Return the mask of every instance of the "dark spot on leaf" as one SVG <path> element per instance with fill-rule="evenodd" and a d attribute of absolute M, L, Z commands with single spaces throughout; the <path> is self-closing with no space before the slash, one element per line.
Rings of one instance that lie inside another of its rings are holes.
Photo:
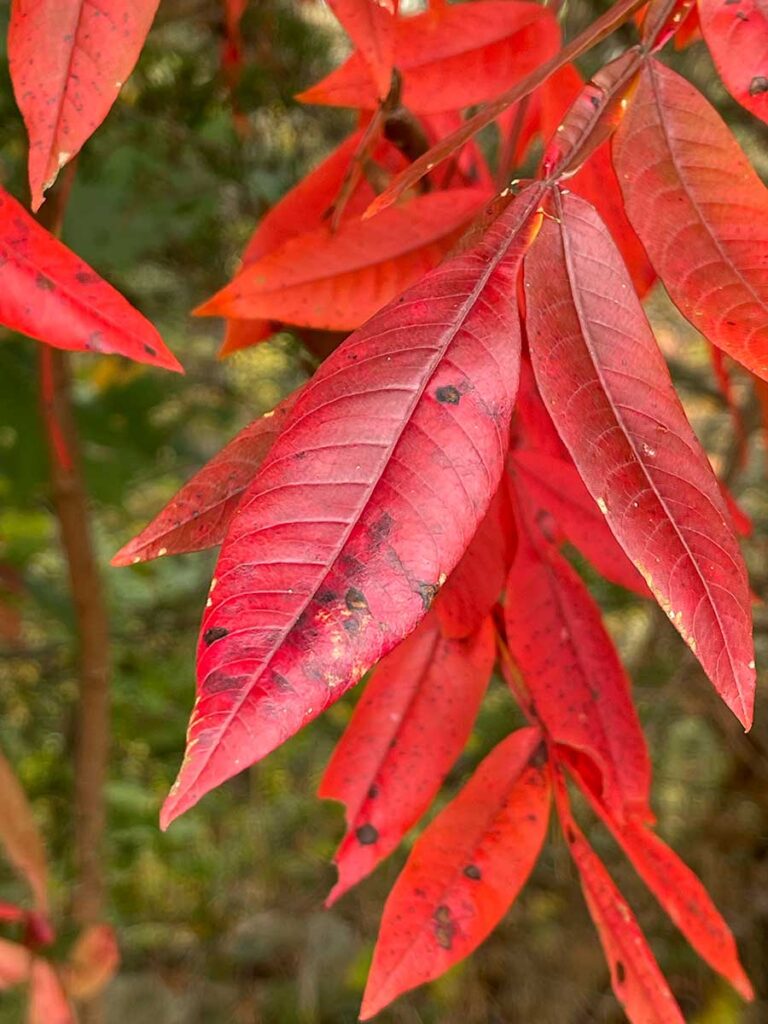
<path fill-rule="evenodd" d="M 619 984 L 623 984 L 626 978 L 626 971 L 624 965 L 622 961 L 616 961 L 615 968 L 617 981 Z"/>
<path fill-rule="evenodd" d="M 441 905 L 436 908 L 434 915 L 434 929 L 436 938 L 438 945 L 445 949 L 451 949 L 455 928 L 450 909 L 447 905 Z"/>
<path fill-rule="evenodd" d="M 394 522 L 392 517 L 388 512 L 383 512 L 371 526 L 371 535 L 374 542 L 379 543 L 385 539 L 390 533 Z"/>
<path fill-rule="evenodd" d="M 565 830 L 566 837 L 567 841 L 570 845 L 574 844 L 576 840 L 576 836 L 571 826 L 567 826 Z"/>
<path fill-rule="evenodd" d="M 599 109 L 600 103 L 599 98 L 595 95 L 590 96 L 590 101 L 594 109 Z"/>
<path fill-rule="evenodd" d="M 218 626 L 216 627 L 212 627 L 206 630 L 203 635 L 203 641 L 208 647 L 214 642 L 228 635 L 229 631 L 227 628 Z"/>
<path fill-rule="evenodd" d="M 746 22 L 749 20 L 747 15 L 742 11 L 735 11 L 735 15 L 740 21 Z"/>
<path fill-rule="evenodd" d="M 474 864 L 468 864 L 463 870 L 463 874 L 468 878 L 472 880 L 480 880 L 482 876 L 480 869 Z"/>
<path fill-rule="evenodd" d="M 336 599 L 336 592 L 327 588 L 325 588 L 318 591 L 316 595 L 316 601 L 322 605 L 327 605 L 333 603 Z"/>
<path fill-rule="evenodd" d="M 425 610 L 429 610 L 430 607 L 439 589 L 438 585 L 424 582 L 419 582 L 417 586 L 418 593 L 421 597 Z"/>
<path fill-rule="evenodd" d="M 98 275 L 89 271 L 84 270 L 76 271 L 75 278 L 81 284 L 86 285 L 96 283 L 98 280 Z"/>
<path fill-rule="evenodd" d="M 272 675 L 272 680 L 276 688 L 282 692 L 292 692 L 293 688 L 285 676 L 273 670 Z"/>
<path fill-rule="evenodd" d="M 749 95 L 752 96 L 760 95 L 764 93 L 768 92 L 768 77 L 764 76 L 755 76 L 750 83 L 749 88 Z"/>
<path fill-rule="evenodd" d="M 449 404 L 458 404 L 461 397 L 459 389 L 452 385 L 448 385 L 446 386 L 438 387 L 436 391 L 436 397 L 439 402 Z"/>
<path fill-rule="evenodd" d="M 355 588 L 349 588 L 345 595 L 345 604 L 350 611 L 368 611 L 368 603 L 363 593 L 359 590 Z"/>
<path fill-rule="evenodd" d="M 367 794 L 369 799 L 376 799 L 379 794 L 379 789 L 377 785 L 373 783 L 370 787 Z"/>
<path fill-rule="evenodd" d="M 372 825 L 368 823 L 356 829 L 356 836 L 359 842 L 363 845 L 369 845 L 373 844 L 378 840 L 379 836 L 378 830 Z"/>
<path fill-rule="evenodd" d="M 546 742 L 542 740 L 529 759 L 529 764 L 533 767 L 541 767 L 547 763 L 548 757 Z"/>
<path fill-rule="evenodd" d="M 340 557 L 339 564 L 341 569 L 345 576 L 351 579 L 359 578 L 365 574 L 366 566 L 360 560 L 351 555 L 346 554 Z"/>
<path fill-rule="evenodd" d="M 354 618 L 351 618 L 344 621 L 343 626 L 346 631 L 347 632 L 352 635 L 356 635 L 360 630 L 360 624 L 358 620 Z"/>
<path fill-rule="evenodd" d="M 155 348 L 147 343 L 143 344 L 143 349 L 145 353 L 151 356 L 156 356 L 157 352 Z"/>
<path fill-rule="evenodd" d="M 52 291 L 55 286 L 53 281 L 45 275 L 39 272 L 38 272 L 35 278 L 35 283 L 38 288 L 45 291 Z"/>

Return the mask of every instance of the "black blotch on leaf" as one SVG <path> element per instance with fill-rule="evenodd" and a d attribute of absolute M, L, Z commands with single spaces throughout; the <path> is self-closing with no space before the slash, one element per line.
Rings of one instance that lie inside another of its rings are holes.
<path fill-rule="evenodd" d="M 207 647 L 209 646 L 214 642 L 228 635 L 229 631 L 227 628 L 218 626 L 207 629 L 203 634 L 203 641 Z"/>
<path fill-rule="evenodd" d="M 463 874 L 468 878 L 476 881 L 481 879 L 482 875 L 481 870 L 474 864 L 469 864 L 463 868 Z"/>
<path fill-rule="evenodd" d="M 368 611 L 368 603 L 363 593 L 359 590 L 355 588 L 349 588 L 345 595 L 345 603 L 349 611 Z"/>
<path fill-rule="evenodd" d="M 590 96 L 590 101 L 594 109 L 599 109 L 600 103 L 599 98 L 595 95 Z"/>
<path fill-rule="evenodd" d="M 439 589 L 438 585 L 420 581 L 417 586 L 418 592 L 422 600 L 425 611 L 429 609 Z"/>
<path fill-rule="evenodd" d="M 539 768 L 546 764 L 548 759 L 548 754 L 546 742 L 542 740 L 529 759 L 529 764 L 533 767 Z"/>
<path fill-rule="evenodd" d="M 566 837 L 567 841 L 571 845 L 575 843 L 576 839 L 575 833 L 571 827 L 567 826 L 565 830 Z"/>
<path fill-rule="evenodd" d="M 369 799 L 374 799 L 378 797 L 379 793 L 379 787 L 375 784 L 370 786 L 367 794 Z"/>
<path fill-rule="evenodd" d="M 378 830 L 372 825 L 368 823 L 356 829 L 356 836 L 359 842 L 363 845 L 370 845 L 376 842 L 379 836 Z"/>
<path fill-rule="evenodd" d="M 322 605 L 327 605 L 333 603 L 336 599 L 336 594 L 332 589 L 324 588 L 318 591 L 316 595 L 316 601 Z"/>
<path fill-rule="evenodd" d="M 434 915 L 434 929 L 437 942 L 440 947 L 448 950 L 452 948 L 452 942 L 455 930 L 455 925 L 452 919 L 451 909 L 445 904 L 437 906 Z"/>
<path fill-rule="evenodd" d="M 437 387 L 436 393 L 436 397 L 439 402 L 446 404 L 452 404 L 456 405 L 460 402 L 461 396 L 459 389 L 452 385 Z"/>
<path fill-rule="evenodd" d="M 157 352 L 155 348 L 147 343 L 143 344 L 143 349 L 145 353 L 151 356 L 156 356 Z"/>
<path fill-rule="evenodd" d="M 768 77 L 764 76 L 755 76 L 751 81 L 749 87 L 749 95 L 752 96 L 760 95 L 768 92 Z"/>
<path fill-rule="evenodd" d="M 52 291 L 55 286 L 53 281 L 45 275 L 39 272 L 35 276 L 35 283 L 38 288 L 45 291 Z"/>
<path fill-rule="evenodd" d="M 623 984 L 626 978 L 626 972 L 625 967 L 622 961 L 616 961 L 615 968 L 617 981 L 619 984 Z"/>

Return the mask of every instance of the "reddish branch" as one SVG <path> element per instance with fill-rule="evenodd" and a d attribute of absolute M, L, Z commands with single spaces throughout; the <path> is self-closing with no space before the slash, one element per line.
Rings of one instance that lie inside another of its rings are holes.
<path fill-rule="evenodd" d="M 108 763 L 110 650 L 107 613 L 102 582 L 94 552 L 88 497 L 80 464 L 78 436 L 74 419 L 69 354 L 42 344 L 39 348 L 42 416 L 49 448 L 51 495 L 69 578 L 79 646 L 79 693 L 75 758 L 74 833 L 77 883 L 72 907 L 75 920 L 83 926 L 100 922 L 104 915 L 104 876 L 102 852 L 105 821 L 104 789 Z M 41 212 L 40 219 L 51 231 L 59 234 L 74 171 L 64 175 L 59 187 Z M 103 1017 L 100 1000 L 94 999 L 83 1005 L 82 1024 L 97 1024 Z"/>

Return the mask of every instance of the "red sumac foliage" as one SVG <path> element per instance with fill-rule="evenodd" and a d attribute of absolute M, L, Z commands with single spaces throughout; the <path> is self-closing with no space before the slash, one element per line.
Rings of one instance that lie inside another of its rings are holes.
<path fill-rule="evenodd" d="M 229 320 L 223 354 L 261 342 L 283 324 L 349 333 L 301 390 L 235 437 L 113 561 L 122 564 L 222 544 L 200 630 L 196 697 L 183 764 L 161 815 L 164 828 L 216 786 L 266 755 L 377 667 L 324 776 L 320 795 L 345 802 L 347 819 L 332 901 L 375 868 L 426 810 L 464 745 L 496 661 L 529 724 L 503 740 L 418 840 L 387 904 L 362 1009 L 367 1018 L 409 988 L 435 977 L 477 946 L 514 902 L 545 840 L 551 793 L 609 964 L 615 993 L 634 1024 L 670 1024 L 683 1018 L 631 911 L 572 817 L 567 780 L 581 790 L 695 950 L 749 999 L 751 992 L 729 931 L 696 877 L 652 831 L 650 761 L 628 678 L 593 598 L 561 548 L 568 541 L 608 580 L 658 602 L 745 729 L 752 723 L 755 675 L 749 585 L 734 526 L 745 524 L 689 425 L 640 301 L 657 276 L 681 312 L 722 352 L 768 380 L 768 193 L 728 129 L 697 89 L 654 56 L 672 39 L 684 46 L 701 29 L 728 90 L 749 110 L 765 120 L 768 91 L 768 21 L 763 0 L 669 0 L 621 0 L 565 45 L 551 8 L 522 0 L 442 4 L 408 15 L 392 0 L 329 0 L 353 47 L 351 57 L 299 99 L 358 110 L 359 128 L 263 218 L 246 249 L 240 272 L 196 312 Z M 105 115 L 137 57 L 157 3 L 111 3 L 109 14 L 80 3 L 13 0 L 10 40 L 11 75 L 29 132 L 33 205 Z M 3 194 L 0 198 L 4 322 L 55 346 L 116 352 L 173 369 L 179 366 L 140 316 Z M 86 936 L 61 976 L 35 954 L 0 948 L 0 978 L 29 979 L 51 1006 L 63 980 L 86 989 L 113 963 L 108 936 Z M 585 84 L 572 62 L 635 16 L 640 38 Z M 9 827 L 4 842 L 41 901 L 45 877 L 35 848 Z M 240 62 L 240 2 L 225 5 L 232 65 Z M 493 163 L 473 136 L 493 123 L 499 141 Z M 516 179 L 536 140 L 545 148 L 533 178 Z M 727 372 L 718 354 L 714 363 L 727 393 Z M 0 908 L 4 921 L 20 921 L 16 908 Z"/>

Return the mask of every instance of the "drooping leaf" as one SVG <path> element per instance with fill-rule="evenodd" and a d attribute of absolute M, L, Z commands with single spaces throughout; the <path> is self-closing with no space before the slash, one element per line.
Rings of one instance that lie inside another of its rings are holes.
<path fill-rule="evenodd" d="M 768 9 L 762 0 L 699 0 L 698 5 L 700 27 L 718 70 L 727 88 L 737 101 L 764 121 L 768 122 Z"/>
<path fill-rule="evenodd" d="M 642 309 L 614 243 L 593 208 L 577 196 L 555 194 L 557 221 L 547 218 L 526 262 L 526 293 L 537 298 L 528 303 L 528 331 L 533 365 L 541 394 L 577 468 L 616 537 L 642 575 L 652 593 L 700 661 L 721 696 L 747 728 L 751 722 L 755 680 L 749 594 L 746 571 L 720 491 L 706 457 L 688 423 Z"/>
<path fill-rule="evenodd" d="M 515 472 L 519 474 L 526 491 L 534 503 L 546 509 L 553 517 L 567 540 L 583 554 L 604 578 L 644 597 L 650 596 L 644 581 L 616 540 L 605 519 L 572 463 L 540 451 L 521 448 L 512 452 L 511 459 Z"/>
<path fill-rule="evenodd" d="M 47 864 L 44 844 L 27 797 L 6 758 L 0 752 L 0 844 L 6 857 L 15 868 L 27 881 L 33 893 L 38 910 L 45 912 L 48 904 L 47 889 Z"/>
<path fill-rule="evenodd" d="M 34 958 L 31 972 L 28 1024 L 76 1024 L 76 1019 L 72 1008 L 55 969 L 49 962 L 41 958 Z"/>
<path fill-rule="evenodd" d="M 371 204 L 365 214 L 367 218 L 385 210 L 416 184 L 437 165 L 461 149 L 467 141 L 493 122 L 506 109 L 529 95 L 558 70 L 573 61 L 608 36 L 642 6 L 645 0 L 616 0 L 618 1 L 554 56 L 537 67 L 500 96 L 486 104 L 458 128 L 417 159 L 398 175 Z"/>
<path fill-rule="evenodd" d="M 350 330 L 357 327 L 438 263 L 487 200 L 487 192 L 469 187 L 416 196 L 410 203 L 394 208 L 373 221 L 347 220 L 334 233 L 329 224 L 293 238 L 246 266 L 232 282 L 195 311 L 199 315 L 276 319 L 299 325 L 332 330 Z"/>
<path fill-rule="evenodd" d="M 212 788 L 266 754 L 337 698 L 415 627 L 469 543 L 492 498 L 501 475 L 518 375 L 520 341 L 516 286 L 521 257 L 538 225 L 539 187 L 523 193 L 489 229 L 482 243 L 442 264 L 378 314 L 332 354 L 300 396 L 287 425 L 242 500 L 224 542 L 203 621 L 198 664 L 198 696 L 190 725 L 186 758 L 161 816 L 164 827 Z"/>
<path fill-rule="evenodd" d="M 693 872 L 648 826 L 635 820 L 617 822 L 595 794 L 587 787 L 585 791 L 592 805 L 618 842 L 639 875 L 658 900 L 661 906 L 701 958 L 730 982 L 744 999 L 754 999 L 753 989 L 740 963 L 734 937 L 701 882 Z"/>
<path fill-rule="evenodd" d="M 673 71 L 650 58 L 643 71 L 637 89 L 613 141 L 613 155 L 628 214 L 674 304 L 711 341 L 759 376 L 768 377 L 768 219 L 768 193 L 724 122 L 697 89 Z"/>
<path fill-rule="evenodd" d="M 258 225 L 243 254 L 243 268 L 249 266 L 290 239 L 323 225 L 339 193 L 351 163 L 363 136 L 363 130 L 353 133 L 267 212 Z M 229 319 L 226 336 L 219 354 L 224 356 L 269 337 L 278 326 L 265 320 L 243 320 Z M 366 177 L 362 176 L 348 198 L 343 213 L 343 218 L 352 219 L 360 216 L 375 194 Z M 405 167 L 405 159 L 396 148 L 385 140 L 381 140 L 374 149 L 375 162 L 388 174 Z"/>
<path fill-rule="evenodd" d="M 481 524 L 463 556 L 437 596 L 434 606 L 443 635 L 457 639 L 468 636 L 479 628 L 500 596 L 514 552 L 516 537 L 515 524 L 506 482 L 502 481 Z"/>
<path fill-rule="evenodd" d="M 367 65 L 375 86 L 379 99 L 385 99 L 390 89 L 394 58 L 396 27 L 394 3 L 381 3 L 377 0 L 329 0 L 329 4 Z"/>
<path fill-rule="evenodd" d="M 394 62 L 402 77 L 402 104 L 416 114 L 458 110 L 490 99 L 531 72 L 556 52 L 559 44 L 559 31 L 556 20 L 547 9 L 524 0 L 479 0 L 473 4 L 439 5 L 422 14 L 396 20 Z M 362 55 L 355 52 L 344 64 L 297 98 L 305 102 L 374 110 L 379 98 Z"/>
<path fill-rule="evenodd" d="M 613 990 L 632 1024 L 685 1024 L 682 1014 L 641 931 L 634 915 L 609 875 L 605 867 L 590 846 L 572 816 L 563 782 L 554 785 L 558 812 L 571 855 L 578 869 L 586 903 L 597 930 L 610 971 Z"/>
<path fill-rule="evenodd" d="M 104 988 L 114 975 L 119 965 L 120 955 L 114 930 L 107 924 L 97 924 L 88 927 L 81 933 L 73 947 L 66 962 L 61 969 L 61 982 L 67 994 L 75 1000 L 90 999 Z"/>
<path fill-rule="evenodd" d="M 538 728 L 525 728 L 509 736 L 485 758 L 462 791 L 427 828 L 415 846 L 385 905 L 379 936 L 363 1000 L 360 1019 L 367 1020 L 402 993 L 437 977 L 472 952 L 493 930 L 525 884 L 536 861 L 546 833 L 551 801 L 545 751 Z"/>
<path fill-rule="evenodd" d="M 241 431 L 188 481 L 152 521 L 113 557 L 111 565 L 124 566 L 163 556 L 201 550 L 221 543 L 240 499 L 284 426 L 296 397 L 295 392 L 269 412 L 255 420 Z"/>
<path fill-rule="evenodd" d="M 107 8 L 80 0 L 12 0 L 8 40 L 8 57 L 15 96 L 26 125 L 30 143 L 29 176 L 33 209 L 37 210 L 43 201 L 43 193 L 52 184 L 61 168 L 74 156 L 104 119 L 133 68 L 155 15 L 159 0 L 112 0 Z"/>
<path fill-rule="evenodd" d="M 164 344 L 154 327 L 125 299 L 64 245 L 45 230 L 4 190 L 0 189 L 0 323 L 58 348 L 73 350 L 120 354 L 137 361 L 181 372 L 181 366 Z"/>
<path fill-rule="evenodd" d="M 646 745 L 632 700 L 629 682 L 613 644 L 604 627 L 600 612 L 580 578 L 556 549 L 535 534 L 530 511 L 522 507 L 518 516 L 519 544 L 506 586 L 505 617 L 507 645 L 534 705 L 536 715 L 554 742 L 571 747 L 590 758 L 600 772 L 603 799 L 620 821 L 630 814 L 648 817 L 651 768 Z M 521 505 L 526 498 L 517 490 Z"/>
<path fill-rule="evenodd" d="M 396 847 L 405 833 L 422 817 L 467 741 L 491 673 L 495 656 L 495 635 L 492 622 L 488 619 L 475 636 L 459 640 L 443 638 L 437 617 L 432 612 L 406 640 L 391 652 L 376 669 L 346 731 L 332 757 L 319 788 L 320 797 L 338 800 L 346 805 L 347 832 L 335 856 L 339 878 L 327 900 L 328 906 L 369 873 Z"/>

